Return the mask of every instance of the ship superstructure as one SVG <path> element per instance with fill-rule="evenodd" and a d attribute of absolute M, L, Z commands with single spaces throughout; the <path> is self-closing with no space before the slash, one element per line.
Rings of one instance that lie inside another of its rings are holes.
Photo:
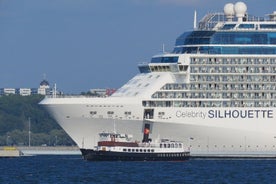
<path fill-rule="evenodd" d="M 97 132 L 111 131 L 114 123 L 118 131 L 128 132 L 137 137 L 146 128 L 150 130 L 153 137 L 163 136 L 182 141 L 190 146 L 191 156 L 196 155 L 211 156 L 215 155 L 230 156 L 259 156 L 272 157 L 276 156 L 276 42 L 276 12 L 270 14 L 267 18 L 255 17 L 248 14 L 246 5 L 242 2 L 225 4 L 224 13 L 213 13 L 207 14 L 193 31 L 185 32 L 177 38 L 174 50 L 170 53 L 164 53 L 153 56 L 150 63 L 143 63 L 139 65 L 140 72 L 111 96 L 106 98 L 70 97 L 47 97 L 40 104 L 45 106 L 65 130 L 82 149 L 92 149 L 97 143 Z"/>

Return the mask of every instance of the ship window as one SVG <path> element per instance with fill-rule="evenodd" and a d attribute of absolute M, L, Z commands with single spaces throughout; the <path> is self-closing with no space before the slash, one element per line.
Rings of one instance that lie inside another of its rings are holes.
<path fill-rule="evenodd" d="M 220 29 L 223 30 L 228 30 L 232 29 L 237 25 L 235 24 L 226 24 Z"/>
<path fill-rule="evenodd" d="M 139 68 L 140 73 L 150 73 L 150 69 L 148 65 L 145 65 L 137 67 Z"/>
<path fill-rule="evenodd" d="M 122 150 L 125 152 L 128 150 L 124 149 Z"/>
<path fill-rule="evenodd" d="M 110 115 L 114 114 L 114 112 L 112 111 L 108 111 L 107 114 Z"/>
<path fill-rule="evenodd" d="M 128 149 L 128 152 L 132 151 L 130 150 L 132 149 Z"/>
<path fill-rule="evenodd" d="M 146 148 L 145 150 L 144 148 L 144 152 L 147 152 Z"/>
<path fill-rule="evenodd" d="M 126 111 L 125 114 L 126 115 L 131 115 L 131 112 L 130 111 Z"/>
<path fill-rule="evenodd" d="M 179 70 L 182 71 L 187 71 L 188 67 L 189 66 L 183 65 L 179 65 Z"/>
<path fill-rule="evenodd" d="M 90 114 L 93 115 L 97 114 L 97 111 L 90 111 Z"/>
<path fill-rule="evenodd" d="M 244 29 L 250 29 L 254 28 L 254 24 L 241 24 L 237 27 L 239 28 Z"/>
<path fill-rule="evenodd" d="M 154 152 L 154 149 L 151 149 L 151 152 Z"/>
<path fill-rule="evenodd" d="M 178 57 L 177 56 L 175 57 L 156 57 L 152 58 L 151 63 L 174 63 L 178 62 Z"/>
<path fill-rule="evenodd" d="M 165 115 L 165 112 L 159 112 L 158 115 L 161 116 Z"/>
<path fill-rule="evenodd" d="M 265 29 L 276 29 L 276 24 L 260 24 L 260 28 Z"/>

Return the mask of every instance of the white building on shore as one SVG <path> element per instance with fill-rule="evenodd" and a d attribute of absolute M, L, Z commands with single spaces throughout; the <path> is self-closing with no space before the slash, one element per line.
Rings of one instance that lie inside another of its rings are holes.
<path fill-rule="evenodd" d="M 7 95 L 15 95 L 28 96 L 36 94 L 45 95 L 51 95 L 52 93 L 52 89 L 51 89 L 48 81 L 44 79 L 40 84 L 38 88 L 0 88 L 0 96 Z"/>

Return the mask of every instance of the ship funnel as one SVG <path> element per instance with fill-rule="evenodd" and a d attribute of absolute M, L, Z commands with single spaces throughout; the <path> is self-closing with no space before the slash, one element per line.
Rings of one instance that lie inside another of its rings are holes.
<path fill-rule="evenodd" d="M 234 4 L 230 3 L 229 3 L 225 5 L 224 8 L 224 14 L 225 14 L 228 21 L 232 21 L 234 17 L 235 12 L 234 9 Z"/>
<path fill-rule="evenodd" d="M 238 17 L 238 22 L 242 22 L 243 21 L 243 17 L 245 16 L 247 9 L 247 7 L 245 3 L 241 2 L 237 2 L 234 6 L 234 10 L 236 14 L 237 19 Z"/>

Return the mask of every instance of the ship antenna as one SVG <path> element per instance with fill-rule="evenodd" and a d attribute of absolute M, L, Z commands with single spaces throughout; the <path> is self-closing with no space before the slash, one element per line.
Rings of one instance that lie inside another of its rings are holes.
<path fill-rule="evenodd" d="M 53 98 L 56 98 L 57 92 L 57 86 L 55 82 L 54 87 L 53 94 Z"/>
<path fill-rule="evenodd" d="M 195 9 L 194 14 L 194 31 L 197 27 L 197 11 Z"/>

